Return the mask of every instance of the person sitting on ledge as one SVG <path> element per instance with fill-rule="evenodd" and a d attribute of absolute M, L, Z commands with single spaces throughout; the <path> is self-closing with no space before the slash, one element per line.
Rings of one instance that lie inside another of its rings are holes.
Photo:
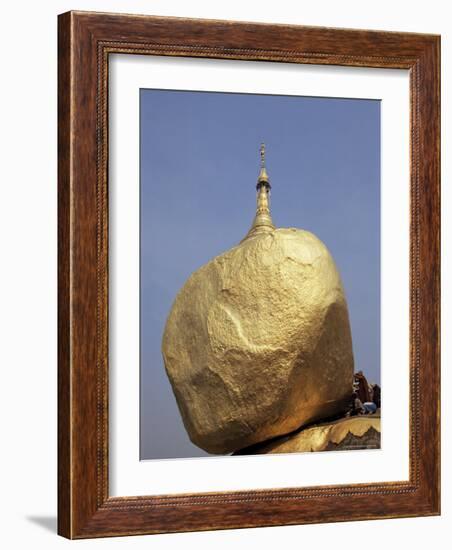
<path fill-rule="evenodd" d="M 361 406 L 363 406 L 365 413 L 363 414 L 373 414 L 377 411 L 377 407 L 375 403 L 373 402 L 366 402 Z"/>

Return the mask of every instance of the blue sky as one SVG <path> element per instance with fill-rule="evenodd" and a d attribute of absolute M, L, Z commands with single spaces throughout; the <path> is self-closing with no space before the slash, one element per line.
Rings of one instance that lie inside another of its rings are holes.
<path fill-rule="evenodd" d="M 272 184 L 272 217 L 276 227 L 296 227 L 312 231 L 327 245 L 335 260 L 343 281 L 349 308 L 356 370 L 363 370 L 370 381 L 380 382 L 380 102 L 376 100 L 324 98 L 154 90 L 140 90 L 141 240 L 141 459 L 207 456 L 204 452 L 191 444 L 185 431 L 164 368 L 160 349 L 164 323 L 176 294 L 190 274 L 212 258 L 237 244 L 247 232 L 255 214 L 255 186 L 259 168 L 259 146 L 263 140 L 266 145 L 267 168 Z"/>

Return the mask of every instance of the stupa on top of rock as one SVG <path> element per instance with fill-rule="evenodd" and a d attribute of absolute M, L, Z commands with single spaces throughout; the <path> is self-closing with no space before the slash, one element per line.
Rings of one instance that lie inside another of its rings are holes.
<path fill-rule="evenodd" d="M 294 228 L 276 228 L 271 218 L 269 200 L 271 186 L 265 163 L 265 150 L 262 144 L 260 171 L 257 182 L 257 205 L 254 220 L 248 233 L 240 243 L 208 262 L 192 274 L 176 296 L 167 320 L 162 341 L 162 350 L 166 371 L 172 386 L 185 427 L 192 442 L 210 453 L 219 454 L 230 453 L 289 433 L 307 424 L 332 417 L 345 411 L 349 403 L 352 390 L 354 364 L 348 311 L 341 279 L 333 259 L 325 245 L 311 232 Z"/>

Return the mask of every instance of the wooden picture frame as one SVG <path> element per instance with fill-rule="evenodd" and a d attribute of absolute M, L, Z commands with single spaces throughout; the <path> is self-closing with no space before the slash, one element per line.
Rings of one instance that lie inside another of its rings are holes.
<path fill-rule="evenodd" d="M 203 20 L 82 12 L 69 12 L 59 16 L 58 107 L 58 207 L 59 211 L 58 274 L 58 531 L 63 537 L 78 538 L 280 525 L 433 515 L 440 514 L 440 361 L 439 357 L 440 299 L 440 38 L 434 35 Z M 330 65 L 408 69 L 410 74 L 411 140 L 410 223 L 410 481 L 281 489 L 132 497 L 110 497 L 108 489 L 108 86 L 109 55 L 113 53 L 198 57 Z"/>

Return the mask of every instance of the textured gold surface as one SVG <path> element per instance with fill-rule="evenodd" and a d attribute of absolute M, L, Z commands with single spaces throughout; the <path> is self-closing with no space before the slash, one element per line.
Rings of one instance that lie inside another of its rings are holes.
<path fill-rule="evenodd" d="M 186 428 L 192 442 L 211 453 L 228 453 L 294 430 L 307 423 L 331 416 L 344 409 L 351 394 L 353 374 L 353 354 L 348 312 L 340 277 L 330 253 L 322 242 L 310 232 L 297 229 L 275 229 L 271 220 L 268 202 L 269 182 L 258 181 L 257 211 L 251 230 L 240 244 L 209 262 L 191 275 L 175 299 L 165 327 L 162 348 L 165 366 Z"/>
<path fill-rule="evenodd" d="M 341 419 L 334 422 L 322 424 L 308 428 L 297 433 L 278 440 L 261 444 L 258 449 L 253 449 L 253 454 L 263 454 L 318 451 L 323 451 L 336 445 L 340 445 L 350 433 L 354 437 L 356 443 L 372 429 L 379 433 L 381 432 L 380 423 L 380 416 L 369 415 Z"/>
<path fill-rule="evenodd" d="M 165 364 L 186 428 L 193 442 L 211 453 L 230 452 L 269 438 L 289 432 L 308 422 L 330 416 L 342 409 L 351 391 L 353 368 L 352 345 L 346 304 L 338 272 L 326 247 L 312 233 L 294 229 L 277 229 L 267 233 L 261 233 L 247 239 L 226 253 L 216 258 L 192 274 L 176 298 L 166 324 L 162 347 Z"/>

